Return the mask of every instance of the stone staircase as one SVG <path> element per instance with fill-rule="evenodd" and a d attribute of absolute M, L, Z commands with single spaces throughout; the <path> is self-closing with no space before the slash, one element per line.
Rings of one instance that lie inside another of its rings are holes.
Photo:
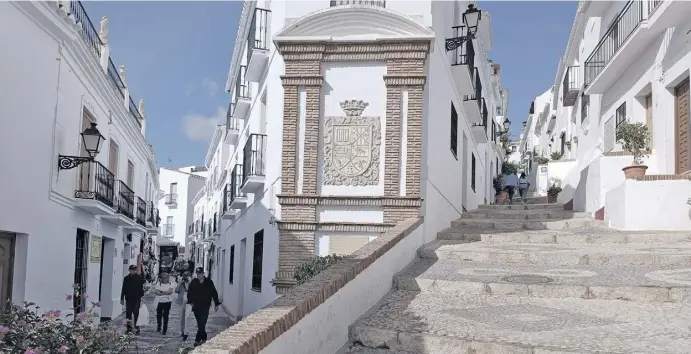
<path fill-rule="evenodd" d="M 477 354 L 516 353 L 530 354 L 563 353 L 691 353 L 691 307 L 687 302 L 691 289 L 691 232 L 621 232 L 608 229 L 601 223 L 582 214 L 564 210 L 561 204 L 538 204 L 486 206 L 468 213 L 438 234 L 438 239 L 420 249 L 418 260 L 394 278 L 394 288 L 388 297 L 352 326 L 350 330 L 351 343 L 345 353 L 374 354 L 473 353 Z"/>

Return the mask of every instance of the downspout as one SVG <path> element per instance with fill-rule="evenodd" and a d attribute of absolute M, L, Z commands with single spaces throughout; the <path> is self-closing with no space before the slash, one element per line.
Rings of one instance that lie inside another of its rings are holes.
<path fill-rule="evenodd" d="M 50 159 L 53 161 L 52 166 L 56 166 L 55 162 L 58 161 L 53 158 L 57 156 L 56 151 L 56 146 L 55 146 L 57 130 L 57 119 L 59 103 L 60 93 L 59 94 L 60 89 L 61 65 L 63 56 L 62 54 L 63 44 L 62 40 L 58 45 L 58 50 L 56 59 L 58 62 L 56 86 L 55 88 L 56 96 L 54 111 L 53 124 L 52 146 L 51 151 L 51 155 Z M 49 177 L 49 186 L 51 187 L 49 190 L 49 195 L 54 186 L 53 183 L 53 173 L 51 173 Z M 59 174 L 59 168 L 55 172 L 56 180 Z"/>

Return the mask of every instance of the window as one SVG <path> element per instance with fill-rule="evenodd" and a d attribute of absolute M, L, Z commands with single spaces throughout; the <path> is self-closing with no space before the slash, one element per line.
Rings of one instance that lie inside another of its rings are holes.
<path fill-rule="evenodd" d="M 650 134 L 651 139 L 651 146 L 653 141 L 652 137 L 654 136 L 653 132 L 653 106 L 652 93 L 645 96 L 645 115 L 646 117 L 645 124 Z"/>
<path fill-rule="evenodd" d="M 501 108 L 502 107 L 498 106 L 496 108 L 496 115 L 502 116 L 500 115 L 502 115 L 501 112 Z"/>
<path fill-rule="evenodd" d="M 623 123 L 626 121 L 626 102 L 623 103 L 623 104 L 618 107 L 615 114 L 616 120 L 616 128 L 617 128 Z"/>
<path fill-rule="evenodd" d="M 128 160 L 127 173 L 127 185 L 132 189 L 134 189 L 134 164 L 132 161 Z"/>
<path fill-rule="evenodd" d="M 119 148 L 116 142 L 111 139 L 110 141 L 109 152 L 109 158 L 108 167 L 110 171 L 114 174 L 115 178 L 117 178 L 118 170 L 117 165 L 118 167 L 118 156 Z"/>
<path fill-rule="evenodd" d="M 174 227 L 173 222 L 173 216 L 167 216 L 166 220 L 166 224 L 164 225 L 165 229 L 163 230 L 164 232 L 164 236 L 172 237 L 173 235 L 173 231 Z"/>
<path fill-rule="evenodd" d="M 565 150 L 565 145 L 566 141 L 565 132 L 562 132 L 560 136 L 561 147 L 559 148 L 561 149 L 560 152 L 563 157 Z"/>
<path fill-rule="evenodd" d="M 450 128 L 451 132 L 450 137 L 450 148 L 453 155 L 457 160 L 457 148 L 458 116 L 455 108 L 452 102 L 451 104 L 451 117 Z"/>
<path fill-rule="evenodd" d="M 511 147 L 512 152 L 516 152 L 517 148 L 515 145 Z"/>
<path fill-rule="evenodd" d="M 170 194 L 176 194 L 177 192 L 177 183 L 171 183 L 170 186 Z"/>
<path fill-rule="evenodd" d="M 496 124 L 493 120 L 492 122 L 491 133 L 491 141 L 494 142 L 496 141 Z"/>
<path fill-rule="evenodd" d="M 475 182 L 476 176 L 475 178 L 476 172 L 476 160 L 474 154 L 471 153 L 471 187 L 474 192 L 475 192 L 476 188 L 475 187 Z"/>
<path fill-rule="evenodd" d="M 229 283 L 232 284 L 233 284 L 234 276 L 234 261 L 235 253 L 234 251 L 235 249 L 233 244 L 230 248 L 230 255 L 229 274 Z"/>
<path fill-rule="evenodd" d="M 251 287 L 252 291 L 261 291 L 262 281 L 262 274 L 263 252 L 263 230 L 262 230 L 254 234 L 253 260 L 252 278 Z"/>
<path fill-rule="evenodd" d="M 582 94 L 581 97 L 581 124 L 585 121 L 588 116 L 589 106 L 589 96 L 587 95 Z"/>

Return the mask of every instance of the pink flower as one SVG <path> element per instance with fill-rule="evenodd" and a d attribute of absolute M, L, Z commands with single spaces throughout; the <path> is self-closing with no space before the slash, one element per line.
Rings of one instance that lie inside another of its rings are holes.
<path fill-rule="evenodd" d="M 76 319 L 77 321 L 81 321 L 85 318 L 86 314 L 87 313 L 81 312 L 76 315 Z"/>
<path fill-rule="evenodd" d="M 66 295 L 65 300 L 69 301 L 72 300 L 72 295 Z"/>
<path fill-rule="evenodd" d="M 84 292 L 82 296 L 84 297 L 82 298 L 87 298 L 88 297 L 88 293 L 86 292 Z"/>
<path fill-rule="evenodd" d="M 101 307 L 102 305 L 101 301 L 97 302 L 96 305 L 95 303 L 96 307 Z"/>
<path fill-rule="evenodd" d="M 84 337 L 80 335 L 76 339 L 76 344 L 79 345 L 83 344 L 84 340 Z"/>
<path fill-rule="evenodd" d="M 27 349 L 24 353 L 25 354 L 37 354 L 37 352 L 31 349 Z"/>
<path fill-rule="evenodd" d="M 5 326 L 0 325 L 0 334 L 5 334 L 9 332 L 9 328 Z"/>
<path fill-rule="evenodd" d="M 59 348 L 58 352 L 61 353 L 67 353 L 68 347 L 64 345 L 63 345 Z"/>

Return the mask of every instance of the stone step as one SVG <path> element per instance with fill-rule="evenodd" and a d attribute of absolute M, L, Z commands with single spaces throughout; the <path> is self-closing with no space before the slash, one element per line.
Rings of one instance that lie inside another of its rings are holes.
<path fill-rule="evenodd" d="M 691 269 L 681 270 L 670 267 L 642 266 L 571 266 L 562 268 L 531 265 L 493 265 L 453 259 L 421 259 L 409 267 L 401 274 L 395 277 L 395 283 L 399 289 L 406 290 L 453 294 L 498 295 L 545 298 L 573 298 L 611 300 L 628 300 L 648 302 L 685 302 L 691 300 L 691 281 L 687 280 L 691 273 Z"/>
<path fill-rule="evenodd" d="M 546 266 L 587 265 L 607 265 L 611 266 L 620 265 L 647 265 L 663 267 L 691 267 L 691 243 L 663 244 L 656 243 L 644 244 L 594 244 L 572 245 L 540 244 L 504 244 L 477 242 L 468 242 L 452 240 L 436 240 L 418 249 L 418 253 L 421 258 L 442 259 L 454 259 L 492 264 L 536 264 Z"/>
<path fill-rule="evenodd" d="M 391 295 L 380 308 L 351 327 L 351 338 L 368 347 L 382 347 L 422 354 L 433 353 L 450 353 L 501 354 L 516 353 L 528 354 L 565 353 L 644 353 L 667 354 L 688 352 L 691 347 L 691 330 L 688 322 L 691 317 L 691 306 L 675 303 L 646 303 L 616 300 L 548 299 L 435 293 L 398 290 Z"/>
<path fill-rule="evenodd" d="M 557 203 L 550 203 L 528 204 L 524 205 L 519 203 L 514 204 L 498 205 L 493 205 L 483 204 L 478 206 L 478 209 L 511 210 L 529 210 L 550 209 L 554 209 L 563 210 L 563 204 Z"/>
<path fill-rule="evenodd" d="M 503 220 L 553 220 L 576 219 L 592 219 L 590 213 L 577 212 L 553 209 L 539 210 L 504 210 L 478 209 L 461 215 L 461 219 L 480 219 Z"/>
<path fill-rule="evenodd" d="M 565 244 L 588 244 L 611 243 L 668 243 L 691 242 L 691 232 L 647 231 L 619 231 L 603 228 L 588 228 L 561 230 L 522 230 L 518 232 L 510 230 L 494 230 L 450 227 L 437 234 L 438 239 L 465 241 L 471 242 L 480 241 L 490 243 Z"/>
<path fill-rule="evenodd" d="M 502 230 L 557 230 L 590 227 L 604 227 L 605 223 L 603 221 L 586 218 L 580 218 L 557 220 L 540 219 L 536 220 L 508 220 L 486 219 L 466 219 L 463 218 L 452 221 L 451 226 L 455 228 L 497 229 Z"/>
<path fill-rule="evenodd" d="M 399 350 L 391 349 L 387 349 L 373 348 L 365 347 L 359 344 L 355 344 L 346 349 L 343 353 L 346 354 L 416 354 L 410 352 Z"/>

